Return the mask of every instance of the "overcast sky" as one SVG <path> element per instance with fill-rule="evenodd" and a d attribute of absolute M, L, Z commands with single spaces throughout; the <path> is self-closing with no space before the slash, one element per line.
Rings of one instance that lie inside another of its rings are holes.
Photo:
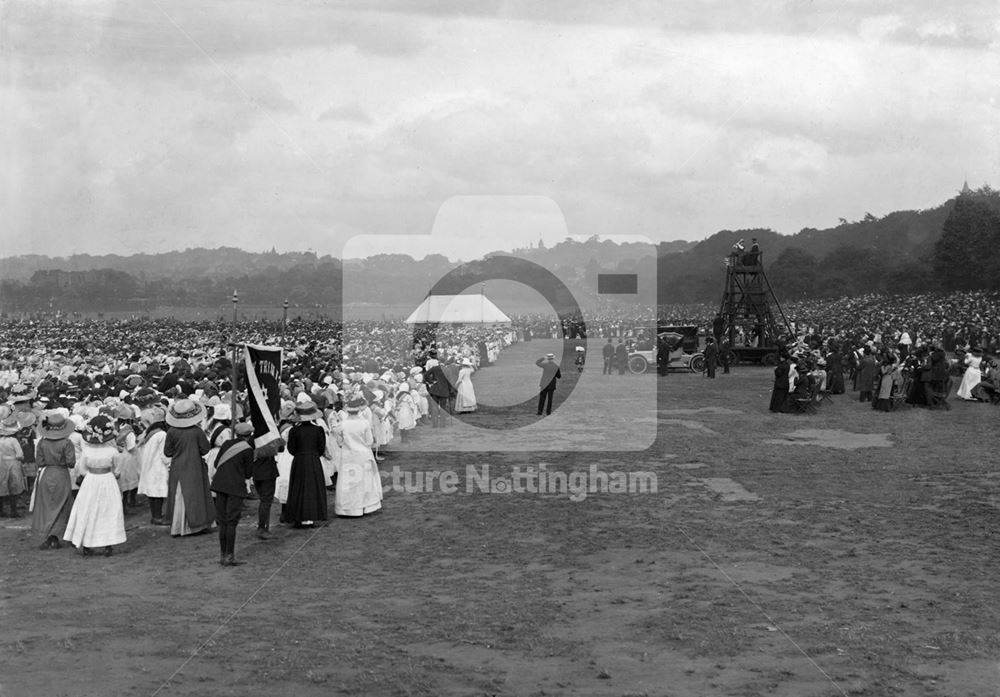
<path fill-rule="evenodd" d="M 639 234 L 655 239 L 702 239 L 723 228 L 769 227 L 785 234 L 895 210 L 935 206 L 954 194 L 963 183 L 1000 185 L 1000 4 L 995 0 L 891 2 L 886 1 L 676 2 L 584 0 L 335 2 L 272 0 L 128 0 L 123 2 L 8 0 L 0 4 L 0 255 L 155 252 L 202 245 L 340 254 L 347 239 L 362 234 L 463 235 L 462 255 L 504 247 L 503 232 L 517 230 L 517 243 L 576 235 Z"/>

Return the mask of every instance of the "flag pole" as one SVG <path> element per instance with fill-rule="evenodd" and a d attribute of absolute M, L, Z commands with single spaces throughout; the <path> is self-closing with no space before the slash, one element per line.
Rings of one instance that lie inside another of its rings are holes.
<path fill-rule="evenodd" d="M 237 316 L 238 294 L 235 289 L 232 297 L 233 309 L 233 320 L 231 333 L 232 357 L 231 414 L 231 437 L 235 437 L 235 427 L 237 419 L 237 381 L 238 377 L 236 333 Z"/>

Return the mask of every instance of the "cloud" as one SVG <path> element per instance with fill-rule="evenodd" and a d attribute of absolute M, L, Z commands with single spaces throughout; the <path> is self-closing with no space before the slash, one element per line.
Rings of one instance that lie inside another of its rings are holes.
<path fill-rule="evenodd" d="M 357 105 L 344 105 L 337 107 L 332 107 L 323 112 L 317 117 L 319 121 L 344 121 L 365 124 L 369 124 L 373 123 L 373 118 Z"/>
<path fill-rule="evenodd" d="M 12 5 L 3 29 L 12 60 L 0 83 L 4 113 L 0 181 L 11 252 L 45 252 L 71 243 L 81 251 L 168 249 L 209 243 L 336 253 L 347 238 L 360 233 L 428 233 L 443 202 L 460 195 L 545 195 L 560 205 L 570 234 L 636 233 L 662 239 L 701 238 L 720 229 L 758 225 L 788 232 L 878 210 L 936 205 L 965 180 L 996 182 L 1000 157 L 996 92 L 1000 68 L 978 41 L 997 32 L 980 3 L 947 12 L 924 0 L 877 13 L 861 2 L 765 3 L 760 16 L 734 3 L 709 2 L 696 9 L 681 3 L 392 3 L 360 6 L 305 2 L 289 6 L 242 0 L 235 5 L 161 3 L 179 25 L 173 26 L 152 3 Z M 496 247 L 495 235 L 482 234 L 484 246 Z"/>

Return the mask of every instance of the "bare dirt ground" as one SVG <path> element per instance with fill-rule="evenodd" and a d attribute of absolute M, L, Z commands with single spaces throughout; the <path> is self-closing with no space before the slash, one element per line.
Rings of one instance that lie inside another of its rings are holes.
<path fill-rule="evenodd" d="M 994 437 L 998 411 L 987 405 L 958 403 L 946 414 L 913 409 L 887 414 L 873 411 L 849 393 L 824 404 L 813 417 L 768 414 L 771 371 L 745 367 L 711 381 L 695 374 L 604 376 L 593 358 L 571 409 L 557 409 L 548 442 L 563 451 L 497 450 L 495 433 L 482 441 L 487 452 L 429 453 L 431 440 L 445 450 L 471 437 L 461 429 L 423 430 L 408 450 L 391 453 L 382 470 L 458 472 L 457 493 L 387 491 L 382 513 L 359 520 L 336 520 L 315 532 L 277 528 L 278 540 L 258 542 L 245 519 L 236 546 L 245 566 L 220 568 L 214 535 L 174 540 L 139 510 L 127 515 L 129 541 L 112 557 L 79 558 L 71 549 L 40 552 L 25 520 L 0 519 L 0 696 L 59 695 L 466 695 L 733 696 L 942 695 L 981 697 L 1000 694 L 1000 614 L 997 589 L 1000 518 Z M 551 471 L 656 472 L 657 493 L 569 495 L 467 491 L 466 465 L 489 465 L 494 476 L 541 462 Z M 547 346 L 539 341 L 515 347 L 475 378 L 481 401 L 538 376 L 532 362 Z M 640 440 L 656 425 L 660 436 L 646 452 L 597 451 L 600 424 L 612 424 L 609 442 L 620 443 L 622 428 Z M 660 411 L 630 410 L 628 394 L 657 381 Z M 508 415 L 532 430 L 529 441 L 546 443 L 546 428 L 532 415 Z M 488 410 L 467 420 L 508 418 Z"/>

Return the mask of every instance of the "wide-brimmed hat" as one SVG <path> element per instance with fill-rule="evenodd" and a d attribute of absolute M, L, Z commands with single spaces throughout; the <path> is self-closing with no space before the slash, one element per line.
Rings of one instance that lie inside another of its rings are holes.
<path fill-rule="evenodd" d="M 322 418 L 322 413 L 313 401 L 306 401 L 298 404 L 295 409 L 297 420 L 301 422 L 318 420 Z"/>
<path fill-rule="evenodd" d="M 355 413 L 360 411 L 367 406 L 367 401 L 363 397 L 357 396 L 347 402 L 344 408 L 347 412 Z"/>
<path fill-rule="evenodd" d="M 73 421 L 60 413 L 51 413 L 44 417 L 37 430 L 39 437 L 44 439 L 55 440 L 65 438 L 72 434 L 76 427 Z"/>
<path fill-rule="evenodd" d="M 230 404 L 221 403 L 214 406 L 213 411 L 212 418 L 219 421 L 227 421 L 232 419 L 232 413 Z"/>
<path fill-rule="evenodd" d="M 282 401 L 279 410 L 279 420 L 285 421 L 291 419 L 295 412 L 295 403 L 291 401 Z"/>
<path fill-rule="evenodd" d="M 4 435 L 8 436 L 13 435 L 18 432 L 21 428 L 16 418 L 12 415 L 0 421 L 0 435 Z"/>
<path fill-rule="evenodd" d="M 37 395 L 37 391 L 24 384 L 16 384 L 11 389 L 9 397 L 9 401 L 13 404 L 34 400 Z"/>
<path fill-rule="evenodd" d="M 181 428 L 198 425 L 204 419 L 206 412 L 206 408 L 198 402 L 188 399 L 182 399 L 175 402 L 168 411 L 166 417 L 166 421 L 168 425 Z"/>
<path fill-rule="evenodd" d="M 99 415 L 88 421 L 84 429 L 83 438 L 88 443 L 98 445 L 106 443 L 115 439 L 117 434 L 117 431 L 113 422 L 107 416 Z"/>
<path fill-rule="evenodd" d="M 410 390 L 409 384 L 404 382 L 399 385 L 397 389 L 398 392 L 409 392 Z"/>
<path fill-rule="evenodd" d="M 35 412 L 29 411 L 21 411 L 19 412 L 14 412 L 13 416 L 18 422 L 20 429 L 29 428 L 35 426 L 38 421 L 38 418 Z"/>

